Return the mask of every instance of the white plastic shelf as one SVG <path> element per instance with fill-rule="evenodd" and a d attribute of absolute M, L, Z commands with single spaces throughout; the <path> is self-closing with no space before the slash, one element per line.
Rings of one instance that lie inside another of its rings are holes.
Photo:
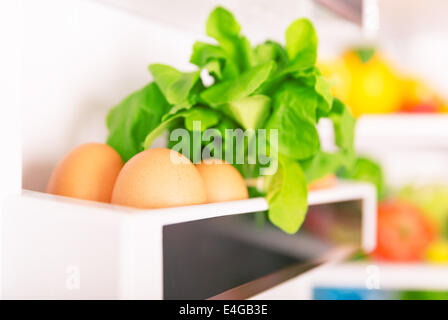
<path fill-rule="evenodd" d="M 349 289 L 384 290 L 401 291 L 399 290 L 448 291 L 448 265 L 435 265 L 420 263 L 391 263 L 372 261 L 365 261 L 363 262 L 343 262 L 324 265 L 311 271 L 299 278 L 293 279 L 279 285 L 276 289 L 265 292 L 252 298 L 257 299 L 313 299 L 313 289 L 319 287 L 344 288 Z"/>
<path fill-rule="evenodd" d="M 237 201 L 171 208 L 148 210 L 137 209 L 68 198 L 24 190 L 21 195 L 8 197 L 3 213 L 4 229 L 4 298 L 47 298 L 84 299 L 97 298 L 128 299 L 147 298 L 158 299 L 163 297 L 163 227 L 168 225 L 216 217 L 263 211 L 267 210 L 268 206 L 265 199 L 259 198 Z M 360 183 L 343 182 L 331 189 L 309 192 L 309 205 L 314 205 L 358 200 L 362 200 L 362 246 L 369 251 L 375 246 L 376 212 L 376 192 L 372 185 Z M 82 290 L 71 288 L 72 273 L 80 272 Z"/>
<path fill-rule="evenodd" d="M 317 286 L 339 286 L 357 288 L 368 288 L 368 277 L 376 277 L 378 289 L 401 290 L 448 290 L 448 265 L 442 265 L 419 263 L 397 263 L 370 261 L 364 262 L 356 262 L 344 263 L 332 266 L 325 271 L 316 276 L 314 283 Z"/>
<path fill-rule="evenodd" d="M 448 114 L 390 114 L 386 115 L 365 115 L 358 119 L 356 131 L 356 148 L 359 153 L 375 160 L 381 164 L 384 172 L 387 183 L 392 188 L 400 188 L 405 185 L 414 184 L 420 185 L 433 184 L 444 184 L 448 183 L 448 129 Z"/>
<path fill-rule="evenodd" d="M 416 290 L 429 291 L 448 291 L 448 264 L 401 263 L 370 261 L 364 261 L 362 262 L 349 262 L 327 265 L 314 270 L 297 281 L 290 283 L 286 286 L 290 291 L 299 288 L 299 298 L 304 299 L 313 299 L 313 288 L 320 287 L 342 288 L 358 290 L 358 289 L 396 291 Z M 275 297 L 271 294 L 266 294 L 259 297 L 268 299 Z"/>
<path fill-rule="evenodd" d="M 425 149 L 448 148 L 448 114 L 390 114 L 386 115 L 366 115 L 359 118 L 357 123 L 356 136 L 356 142 L 358 149 L 387 148 L 393 148 L 398 147 L 402 148 Z"/>

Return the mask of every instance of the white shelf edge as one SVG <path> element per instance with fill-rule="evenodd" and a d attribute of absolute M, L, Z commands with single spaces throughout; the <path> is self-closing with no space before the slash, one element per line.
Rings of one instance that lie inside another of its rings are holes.
<path fill-rule="evenodd" d="M 64 206 L 80 206 L 84 207 L 88 206 L 94 209 L 89 217 L 108 215 L 108 218 L 128 221 L 130 223 L 142 223 L 148 220 L 155 224 L 166 225 L 211 218 L 246 213 L 253 213 L 268 210 L 268 202 L 262 197 L 243 200 L 215 203 L 158 209 L 139 209 L 83 200 L 75 199 L 32 191 L 24 190 L 21 196 L 29 200 L 36 201 L 43 201 L 47 204 L 54 205 L 59 210 L 60 214 L 64 214 Z M 363 241 L 362 245 L 365 250 L 370 251 L 374 249 L 376 241 L 376 193 L 375 189 L 372 185 L 365 183 L 344 181 L 340 181 L 336 187 L 309 192 L 308 201 L 310 206 L 330 203 L 334 203 L 358 200 L 362 200 Z"/>
<path fill-rule="evenodd" d="M 112 210 L 116 213 L 121 214 L 134 219 L 147 218 L 151 219 L 156 218 L 163 218 L 166 224 L 202 219 L 235 214 L 257 212 L 268 210 L 268 204 L 265 198 L 259 197 L 242 200 L 195 205 L 155 209 L 141 209 L 91 201 L 76 199 L 27 190 L 23 190 L 22 195 L 26 197 L 30 197 L 37 198 L 44 201 L 55 201 L 64 204 L 87 206 L 92 206 L 102 210 Z M 327 189 L 313 191 L 309 192 L 308 199 L 309 206 L 331 203 L 360 200 L 370 196 L 375 191 L 374 187 L 367 183 L 340 181 L 337 186 Z M 127 214 L 132 212 L 132 215 Z"/>
<path fill-rule="evenodd" d="M 378 147 L 381 148 L 389 148 L 397 146 L 403 147 L 422 148 L 444 148 L 448 147 L 448 114 L 391 114 L 389 115 L 365 115 L 359 118 L 357 122 L 356 133 L 356 146 L 360 149 L 370 149 Z"/>
<path fill-rule="evenodd" d="M 392 289 L 427 290 L 448 290 L 448 264 L 443 265 L 439 265 L 423 263 L 399 263 L 372 261 L 365 261 L 361 262 L 348 262 L 335 265 L 329 266 L 322 272 L 315 272 L 312 282 L 313 286 L 326 286 L 349 287 L 364 288 L 369 278 L 377 277 L 379 289 L 394 290 Z"/>

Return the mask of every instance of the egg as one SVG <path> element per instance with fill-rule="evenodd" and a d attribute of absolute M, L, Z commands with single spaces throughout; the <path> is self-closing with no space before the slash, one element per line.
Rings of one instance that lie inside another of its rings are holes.
<path fill-rule="evenodd" d="M 47 193 L 95 201 L 106 202 L 110 202 L 111 197 L 115 181 L 120 171 L 123 166 L 123 162 L 119 154 L 111 147 L 107 145 L 99 143 L 87 143 L 77 147 L 67 154 L 56 166 L 51 175 L 46 188 Z"/>
<path fill-rule="evenodd" d="M 337 178 L 334 174 L 330 174 L 323 177 L 312 182 L 308 185 L 308 190 L 310 191 L 314 191 L 319 190 L 332 188 L 332 187 L 336 186 L 337 182 Z"/>
<path fill-rule="evenodd" d="M 120 173 L 115 184 L 112 196 L 112 203 L 115 204 L 140 208 L 158 208 L 206 203 L 206 192 L 204 183 L 197 169 L 190 161 L 190 160 L 177 152 L 166 148 L 155 148 L 146 150 L 137 154 L 126 163 Z"/>
<path fill-rule="evenodd" d="M 218 202 L 235 200 L 248 199 L 248 192 L 246 184 L 243 178 L 236 168 L 222 160 L 214 159 L 206 159 L 196 166 L 203 180 L 204 180 L 207 193 L 207 202 Z"/>

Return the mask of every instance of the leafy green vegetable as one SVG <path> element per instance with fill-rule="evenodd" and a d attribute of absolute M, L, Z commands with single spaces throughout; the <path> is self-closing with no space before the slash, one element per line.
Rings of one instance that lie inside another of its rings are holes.
<path fill-rule="evenodd" d="M 317 75 L 315 81 L 315 83 L 314 88 L 319 97 L 318 104 L 318 109 L 322 110 L 324 112 L 329 112 L 333 102 L 333 99 L 329 82 L 321 75 Z"/>
<path fill-rule="evenodd" d="M 230 115 L 245 129 L 254 129 L 261 128 L 264 123 L 269 115 L 270 111 L 270 97 L 263 95 L 255 95 L 253 96 L 247 97 L 237 100 L 231 102 L 227 104 L 225 108 L 227 109 L 226 113 Z"/>
<path fill-rule="evenodd" d="M 193 48 L 193 52 L 190 58 L 190 62 L 198 66 L 199 67 L 203 67 L 212 60 L 226 60 L 226 53 L 221 47 L 202 42 L 195 42 Z"/>
<path fill-rule="evenodd" d="M 179 125 L 183 121 L 186 129 L 193 130 L 195 121 L 200 122 L 201 126 L 201 132 L 219 123 L 220 115 L 213 110 L 201 107 L 194 108 L 196 109 L 183 110 L 179 112 L 168 117 L 149 133 L 146 137 L 144 144 L 144 148 L 146 149 L 150 147 L 156 138 L 163 134 L 166 130 L 170 129 L 174 126 Z"/>
<path fill-rule="evenodd" d="M 274 111 L 266 126 L 268 130 L 274 129 L 278 129 L 278 134 L 279 152 L 289 157 L 296 159 L 303 159 L 308 158 L 315 154 L 320 148 L 320 143 L 318 133 L 315 125 L 316 117 L 315 113 L 316 105 L 315 94 L 311 92 L 305 87 L 291 86 L 287 84 L 275 95 Z"/>
<path fill-rule="evenodd" d="M 316 96 L 317 101 L 317 112 L 318 118 L 327 117 L 332 105 L 333 99 L 328 81 L 322 76 L 320 71 L 317 67 L 305 68 L 299 70 L 293 65 L 289 65 L 279 71 L 264 84 L 262 86 L 258 91 L 270 94 L 274 94 L 279 90 L 285 82 L 291 82 L 291 77 L 294 77 L 295 87 L 306 87 L 310 89 L 312 94 Z"/>
<path fill-rule="evenodd" d="M 279 130 L 279 151 L 284 154 L 295 159 L 304 159 L 310 157 L 318 151 L 320 146 L 319 137 L 316 128 L 309 122 L 300 117 L 293 110 L 286 107 L 280 107 L 270 120 L 268 124 L 268 130 L 276 129 Z"/>
<path fill-rule="evenodd" d="M 170 106 L 161 91 L 155 83 L 151 83 L 143 88 L 133 93 L 126 98 L 119 104 L 110 110 L 107 116 L 106 122 L 109 134 L 106 142 L 118 152 L 125 162 L 137 153 L 143 150 L 143 142 L 147 134 L 159 125 L 162 117 L 169 110 Z"/>
<path fill-rule="evenodd" d="M 322 151 L 319 151 L 316 155 L 311 158 L 305 160 L 300 162 L 305 174 L 308 184 L 316 180 L 323 178 L 329 174 L 334 173 L 341 167 L 342 157 L 341 153 L 330 153 Z"/>
<path fill-rule="evenodd" d="M 149 69 L 155 81 L 165 96 L 166 100 L 172 105 L 183 106 L 175 108 L 175 111 L 189 107 L 196 102 L 190 94 L 199 79 L 200 72 L 198 71 L 187 73 L 183 73 L 169 66 L 160 64 L 151 64 Z"/>
<path fill-rule="evenodd" d="M 154 80 L 165 96 L 168 96 L 168 92 L 170 88 L 174 83 L 180 79 L 182 73 L 176 69 L 170 66 L 161 64 L 151 64 L 148 68 L 152 75 Z"/>
<path fill-rule="evenodd" d="M 318 42 L 316 33 L 314 27 L 308 19 L 303 18 L 295 21 L 287 28 L 285 36 L 286 40 L 286 50 L 290 59 L 295 67 L 298 68 L 310 67 L 315 65 L 317 57 L 317 44 Z"/>
<path fill-rule="evenodd" d="M 330 115 L 330 119 L 333 121 L 335 133 L 335 139 L 336 145 L 343 149 L 347 149 L 352 150 L 354 147 L 354 139 L 355 119 L 352 115 L 349 109 L 338 99 L 334 99 L 333 106 Z"/>
<path fill-rule="evenodd" d="M 361 47 L 356 49 L 355 50 L 355 51 L 360 59 L 362 61 L 360 62 L 366 63 L 374 56 L 376 51 L 375 48 L 371 47 Z"/>
<path fill-rule="evenodd" d="M 302 85 L 296 81 L 292 80 L 288 80 L 283 82 L 282 86 L 279 87 L 274 95 L 274 108 L 276 109 L 285 104 L 288 108 L 292 109 L 304 119 L 308 121 L 313 124 L 317 123 L 316 122 L 317 100 L 318 96 L 316 92 L 313 88 Z"/>
<path fill-rule="evenodd" d="M 193 52 L 190 58 L 190 62 L 198 66 L 198 67 L 207 69 L 209 73 L 213 76 L 218 80 L 227 80 L 235 78 L 239 74 L 238 67 L 227 55 L 227 54 L 221 47 L 201 42 L 196 42 L 193 47 Z"/>
<path fill-rule="evenodd" d="M 382 170 L 380 166 L 375 162 L 366 157 L 360 157 L 356 159 L 356 160 L 352 168 L 344 169 L 339 175 L 344 178 L 367 182 L 371 183 L 376 186 L 378 194 L 378 198 L 381 199 L 385 196 L 385 184 Z"/>
<path fill-rule="evenodd" d="M 237 66 L 239 71 L 243 72 L 249 69 L 253 64 L 254 56 L 253 51 L 247 38 L 240 35 L 241 28 L 239 24 L 231 13 L 222 7 L 218 7 L 212 11 L 206 23 L 206 31 L 207 35 L 217 40 L 219 44 L 233 63 Z"/>
<path fill-rule="evenodd" d="M 284 157 L 279 157 L 279 166 L 276 174 L 272 176 L 268 176 L 265 181 L 267 193 L 266 197 L 269 204 L 269 211 L 268 215 L 271 222 L 286 232 L 292 234 L 298 231 L 304 220 L 308 208 L 307 201 L 307 188 L 306 179 L 301 167 L 295 160 Z"/>
<path fill-rule="evenodd" d="M 355 159 L 354 137 L 356 121 L 352 115 L 349 109 L 339 100 L 335 98 L 333 102 L 333 106 L 330 113 L 329 117 L 332 121 L 334 126 L 335 140 L 336 144 L 346 156 L 345 159 L 345 164 L 348 168 L 352 166 Z"/>
<path fill-rule="evenodd" d="M 355 122 L 348 109 L 340 100 L 333 99 L 329 84 L 316 66 L 317 48 L 317 35 L 310 21 L 306 19 L 297 19 L 287 29 L 285 35 L 285 45 L 272 41 L 266 41 L 253 47 L 241 32 L 241 27 L 232 14 L 220 6 L 211 12 L 206 24 L 206 34 L 216 40 L 212 43 L 195 42 L 189 61 L 198 67 L 194 72 L 182 72 L 170 66 L 155 63 L 149 66 L 154 82 L 131 95 L 111 110 L 107 118 L 109 133 L 108 142 L 126 160 L 151 145 L 156 138 L 166 131 L 173 135 L 173 140 L 180 138 L 174 130 L 181 129 L 188 133 L 188 157 L 194 162 L 200 161 L 200 155 L 205 151 L 211 153 L 221 153 L 225 160 L 233 159 L 233 164 L 245 178 L 256 178 L 265 173 L 264 169 L 270 164 L 279 165 L 277 171 L 265 177 L 266 195 L 269 205 L 268 217 L 272 223 L 288 233 L 295 233 L 303 222 L 307 209 L 307 183 L 339 171 L 342 176 L 371 181 L 382 187 L 382 178 L 380 168 L 369 160 L 360 157 L 355 164 L 354 137 Z M 324 152 L 321 148 L 316 123 L 322 118 L 330 118 L 335 127 L 335 142 L 339 150 L 333 153 Z M 199 77 L 204 69 L 214 78 L 213 84 L 206 88 Z M 168 147 L 175 149 L 179 147 L 178 142 L 169 140 Z M 269 143 L 263 147 L 258 143 L 266 137 Z M 250 196 L 259 196 L 263 190 L 252 191 Z M 233 143 L 242 138 L 245 142 L 243 146 Z M 211 142 L 212 138 L 220 141 L 218 146 Z M 229 129 L 235 131 L 228 136 Z"/>
<path fill-rule="evenodd" d="M 270 61 L 274 61 L 278 68 L 284 68 L 289 62 L 287 53 L 285 49 L 279 43 L 272 41 L 266 41 L 265 43 L 258 45 L 255 49 L 255 60 L 257 65 L 266 63 Z"/>
<path fill-rule="evenodd" d="M 203 91 L 200 96 L 205 103 L 215 108 L 227 103 L 247 97 L 255 91 L 261 84 L 267 80 L 274 66 L 274 62 L 270 62 L 265 64 L 255 67 L 242 74 L 237 78 L 225 81 L 210 87 Z"/>
<path fill-rule="evenodd" d="M 327 115 L 331 108 L 332 107 L 333 99 L 330 86 L 327 80 L 321 75 L 320 70 L 315 67 L 303 70 L 294 74 L 295 78 L 300 82 L 302 86 L 307 86 L 313 89 L 317 97 L 317 108 Z"/>

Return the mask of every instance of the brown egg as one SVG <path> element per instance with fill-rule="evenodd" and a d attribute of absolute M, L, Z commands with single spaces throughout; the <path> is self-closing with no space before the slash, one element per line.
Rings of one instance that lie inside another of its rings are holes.
<path fill-rule="evenodd" d="M 330 174 L 323 177 L 312 182 L 308 185 L 308 190 L 313 191 L 319 190 L 332 188 L 332 187 L 336 186 L 337 182 L 337 178 L 334 174 Z"/>
<path fill-rule="evenodd" d="M 198 171 L 194 165 L 185 157 L 175 151 L 163 148 L 156 148 L 143 151 L 136 155 L 127 162 L 121 171 L 118 177 L 114 188 L 111 203 L 140 208 L 158 208 L 206 203 L 206 193 L 204 184 Z"/>
<path fill-rule="evenodd" d="M 196 166 L 203 179 L 204 180 L 207 192 L 207 202 L 216 202 L 236 200 L 247 199 L 248 197 L 248 192 L 246 184 L 243 178 L 236 168 L 229 164 L 221 160 L 213 159 L 206 159 Z"/>
<path fill-rule="evenodd" d="M 66 155 L 57 165 L 53 171 L 48 183 L 46 190 L 47 193 L 89 200 L 105 202 L 110 202 L 111 196 L 115 181 L 123 165 L 123 162 L 119 154 L 111 147 L 107 145 L 99 143 L 86 143 L 76 148 Z"/>

